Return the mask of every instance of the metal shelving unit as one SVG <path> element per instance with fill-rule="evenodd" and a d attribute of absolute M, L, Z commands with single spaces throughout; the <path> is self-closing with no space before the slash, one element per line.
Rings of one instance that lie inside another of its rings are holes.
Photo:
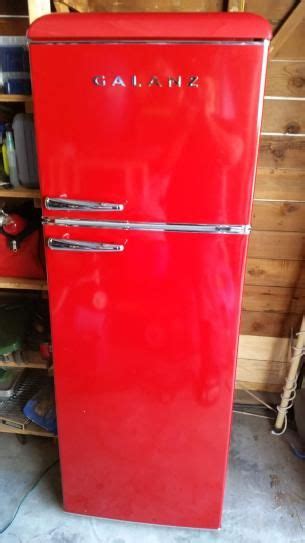
<path fill-rule="evenodd" d="M 45 437 L 57 437 L 51 433 L 46 431 L 30 421 L 19 423 L 22 419 L 22 403 L 27 396 L 20 392 L 20 387 L 17 386 L 15 396 L 8 402 L 0 401 L 0 432 L 16 434 L 24 436 L 31 435 Z M 50 374 L 50 369 L 47 361 L 43 360 L 38 352 L 29 351 L 24 353 L 23 362 L 16 362 L 14 359 L 0 360 L 0 367 L 19 368 L 31 368 L 35 370 L 35 374 L 42 374 L 46 375 Z M 0 289 L 9 289 L 41 291 L 42 293 L 47 290 L 47 285 L 46 281 L 22 278 L 4 277 L 0 277 Z M 39 205 L 40 193 L 39 189 L 28 189 L 21 187 L 13 189 L 8 189 L 0 188 L 0 198 L 10 199 L 13 198 L 27 198 L 35 200 L 34 205 Z M 26 112 L 32 112 L 32 96 L 28 95 L 14 95 L 0 94 L 0 103 L 23 103 Z M 49 0 L 43 0 L 39 3 L 29 0 L 28 3 L 30 22 L 39 16 L 43 14 L 51 11 Z M 14 417 L 10 422 L 8 414 L 11 412 L 16 419 L 16 425 L 14 425 Z"/>

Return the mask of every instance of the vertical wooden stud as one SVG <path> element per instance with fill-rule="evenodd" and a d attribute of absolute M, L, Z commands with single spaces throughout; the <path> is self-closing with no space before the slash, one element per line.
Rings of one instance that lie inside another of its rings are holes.
<path fill-rule="evenodd" d="M 228 2 L 227 11 L 232 12 L 243 12 L 245 9 L 245 0 L 228 0 Z"/>
<path fill-rule="evenodd" d="M 36 19 L 41 16 L 48 13 L 51 13 L 51 5 L 50 0 L 28 0 L 28 5 L 29 19 L 30 23 L 31 23 Z"/>

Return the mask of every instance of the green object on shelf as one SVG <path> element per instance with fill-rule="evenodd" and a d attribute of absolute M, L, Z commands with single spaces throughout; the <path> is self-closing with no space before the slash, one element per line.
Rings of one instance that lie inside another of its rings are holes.
<path fill-rule="evenodd" d="M 0 305 L 0 356 L 9 354 L 22 349 L 26 331 L 29 315 L 29 313 L 23 305 L 4 305 Z"/>

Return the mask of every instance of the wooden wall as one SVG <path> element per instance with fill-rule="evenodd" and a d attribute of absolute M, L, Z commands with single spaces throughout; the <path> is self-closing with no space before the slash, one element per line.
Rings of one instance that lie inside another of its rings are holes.
<path fill-rule="evenodd" d="M 284 338 L 289 337 L 292 328 L 296 329 L 300 323 L 300 318 L 305 309 L 305 99 L 305 35 L 304 8 L 296 15 L 293 10 L 301 3 L 290 0 L 273 1 L 269 0 L 246 0 L 244 9 L 265 15 L 273 25 L 274 31 L 278 30 L 277 39 L 281 39 L 281 44 L 269 61 L 264 107 L 262 133 L 252 222 L 253 230 L 250 241 L 243 305 L 237 384 L 265 390 L 279 390 L 284 380 L 287 369 L 287 355 L 283 357 L 282 347 L 288 344 Z M 295 29 L 286 37 L 283 22 L 288 26 L 292 21 Z M 252 347 L 246 351 L 245 346 L 251 340 Z M 262 344 L 266 346 L 265 351 L 261 349 Z"/>
<path fill-rule="evenodd" d="M 272 45 L 273 57 L 269 62 L 263 121 L 253 216 L 253 231 L 251 235 L 244 293 L 237 378 L 237 385 L 259 390 L 280 390 L 286 375 L 287 363 L 288 338 L 292 327 L 297 327 L 305 307 L 305 273 L 304 269 L 305 251 L 305 24 L 304 1 L 290 0 L 76 0 L 64 0 L 66 3 L 55 2 L 56 7 L 62 11 L 68 10 L 68 5 L 81 11 L 212 11 L 243 9 L 261 14 L 271 21 L 276 37 Z"/>

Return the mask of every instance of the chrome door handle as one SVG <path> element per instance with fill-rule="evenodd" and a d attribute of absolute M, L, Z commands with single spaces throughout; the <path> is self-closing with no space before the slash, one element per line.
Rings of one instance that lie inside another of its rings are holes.
<path fill-rule="evenodd" d="M 115 244 L 94 242 L 88 242 L 84 241 L 63 239 L 49 238 L 47 243 L 49 248 L 52 250 L 60 251 L 81 252 L 122 252 L 124 249 L 124 245 L 119 244 Z"/>
<path fill-rule="evenodd" d="M 119 203 L 99 202 L 77 200 L 71 199 L 61 198 L 57 198 L 45 197 L 45 205 L 46 209 L 51 210 L 68 210 L 73 211 L 73 210 L 94 212 L 95 211 L 124 211 L 124 205 Z"/>

